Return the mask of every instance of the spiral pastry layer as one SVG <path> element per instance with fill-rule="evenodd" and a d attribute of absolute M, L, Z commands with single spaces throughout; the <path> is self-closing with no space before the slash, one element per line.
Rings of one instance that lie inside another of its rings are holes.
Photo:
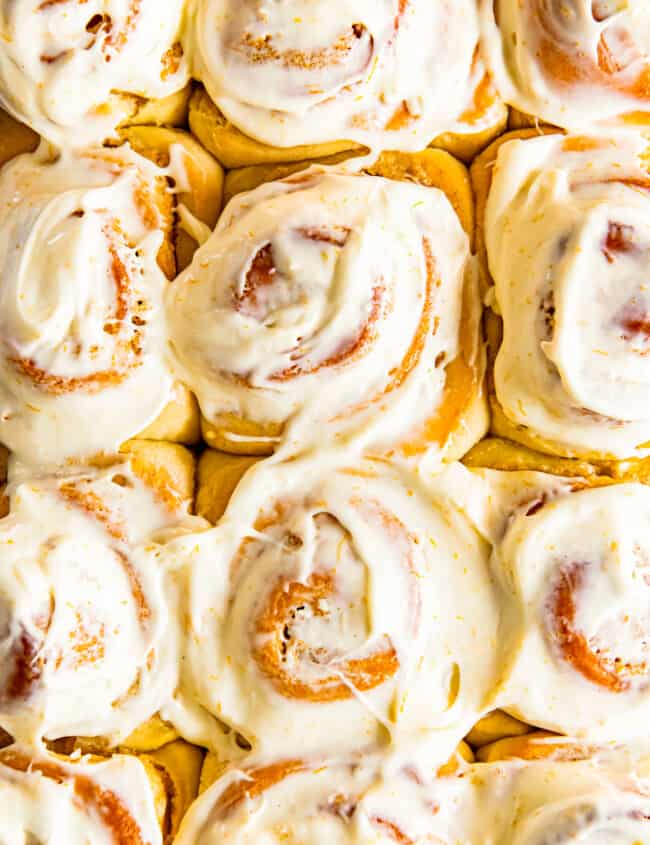
<path fill-rule="evenodd" d="M 620 764 L 536 762 L 524 766 L 511 762 L 466 766 L 459 776 L 438 776 L 420 764 L 398 757 L 385 764 L 367 757 L 363 760 L 311 763 L 296 759 L 230 769 L 205 792 L 187 815 L 178 837 L 179 845 L 251 844 L 262 841 L 271 845 L 289 842 L 303 845 L 373 843 L 380 845 L 454 845 L 458 843 L 513 845 L 567 845 L 578 842 L 588 845 L 626 845 L 647 842 L 650 828 L 650 801 L 648 780 L 622 771 Z"/>
<path fill-rule="evenodd" d="M 172 380 L 164 360 L 166 331 L 162 297 L 167 281 L 155 258 L 163 252 L 173 213 L 172 202 L 162 170 L 127 147 L 112 150 L 96 149 L 49 163 L 41 153 L 17 157 L 0 172 L 0 252 L 5 256 L 0 275 L 0 439 L 23 460 L 44 466 L 104 450 L 112 451 L 158 416 L 170 396 Z"/>
<path fill-rule="evenodd" d="M 350 442 L 375 451 L 440 461 L 465 429 L 465 416 L 481 395 L 482 365 L 478 326 L 480 310 L 468 240 L 446 196 L 440 190 L 363 175 L 349 175 L 315 168 L 232 199 L 211 238 L 196 254 L 192 266 L 169 288 L 168 314 L 178 376 L 195 390 L 207 421 L 223 433 L 218 447 L 230 451 L 272 452 L 289 420 L 286 440 L 303 445 L 321 439 L 326 428 L 333 442 Z"/>
<path fill-rule="evenodd" d="M 137 98 L 162 98 L 182 88 L 189 77 L 179 38 L 185 0 L 1 0 L 0 11 L 0 103 L 16 117 L 62 148 L 81 147 L 111 135 L 115 127 L 131 110 L 117 95 L 123 92 Z"/>
<path fill-rule="evenodd" d="M 156 805 L 161 786 L 155 782 L 155 774 L 136 758 L 120 755 L 101 761 L 84 760 L 72 762 L 50 754 L 34 751 L 25 746 L 15 745 L 0 752 L 0 837 L 3 842 L 42 845 L 64 841 L 70 845 L 103 845 L 110 842 L 116 845 L 162 845 L 163 840 Z"/>
<path fill-rule="evenodd" d="M 646 282 L 650 258 L 649 195 L 650 179 L 647 166 L 647 142 L 639 136 L 620 135 L 599 138 L 550 136 L 509 142 L 500 147 L 485 215 L 485 236 L 490 272 L 495 284 L 496 307 L 503 319 L 503 340 L 495 362 L 495 394 L 506 418 L 515 426 L 506 436 L 533 439 L 532 445 L 545 451 L 595 458 L 619 458 L 647 455 L 650 436 L 650 300 Z"/>
<path fill-rule="evenodd" d="M 492 504 L 500 500 L 502 509 L 493 552 L 493 569 L 512 601 L 504 605 L 503 637 L 507 640 L 510 656 L 504 667 L 504 683 L 499 704 L 526 722 L 568 735 L 598 740 L 625 741 L 643 736 L 650 705 L 650 581 L 648 570 L 650 543 L 646 528 L 650 512 L 650 487 L 633 482 L 587 488 L 584 481 L 528 472 L 503 473 L 487 471 L 492 486 Z"/>
<path fill-rule="evenodd" d="M 397 764 L 392 771 L 383 771 L 379 761 L 367 758 L 348 762 L 321 762 L 316 764 L 294 759 L 230 770 L 197 801 L 186 817 L 178 837 L 178 845 L 251 845 L 262 841 L 270 845 L 293 842 L 309 845 L 328 842 L 332 845 L 352 845 L 359 842 L 381 845 L 460 842 L 463 829 L 459 811 L 462 782 L 455 778 L 434 780 L 429 772 L 411 764 Z"/>
<path fill-rule="evenodd" d="M 17 482 L 10 487 L 10 514 L 0 521 L 0 724 L 17 739 L 27 742 L 73 735 L 107 738 L 116 745 L 159 710 L 174 691 L 178 668 L 178 629 L 168 607 L 163 569 L 158 565 L 159 546 L 151 541 L 188 518 L 170 489 L 163 486 L 154 491 L 134 473 L 135 463 L 125 463 L 68 477 Z"/>
<path fill-rule="evenodd" d="M 191 31 L 195 75 L 203 81 L 212 98 L 229 120 L 248 135 L 279 148 L 347 139 L 380 149 L 418 150 L 424 148 L 439 133 L 449 130 L 470 102 L 473 62 L 478 40 L 478 18 L 475 0 L 379 0 L 351 4 L 345 0 L 311 3 L 298 0 L 270 6 L 257 0 L 197 0 Z"/>
<path fill-rule="evenodd" d="M 186 701 L 197 701 L 203 706 L 204 742 L 215 744 L 212 716 L 239 732 L 255 750 L 281 756 L 289 747 L 322 752 L 374 746 L 389 739 L 404 745 L 423 737 L 432 742 L 431 758 L 443 763 L 472 724 L 490 694 L 495 672 L 496 598 L 488 572 L 486 548 L 466 519 L 394 471 L 372 463 L 355 470 L 328 471 L 329 459 L 319 462 L 259 463 L 240 483 L 218 528 L 184 540 L 185 552 L 172 546 L 168 554 L 188 560 L 188 629 L 185 649 L 183 689 Z"/>
<path fill-rule="evenodd" d="M 617 764 L 596 765 L 592 762 L 559 763 L 539 762 L 523 766 L 516 763 L 493 764 L 473 767 L 470 803 L 473 832 L 465 841 L 477 842 L 492 841 L 505 845 L 567 845 L 578 842 L 585 845 L 628 845 L 632 843 L 644 843 L 650 840 L 650 785 L 646 779 L 635 776 L 631 765 L 626 775 Z M 486 828 L 494 838 L 483 838 Z"/>
<path fill-rule="evenodd" d="M 538 116 L 551 123 L 577 131 L 583 131 L 597 123 L 612 126 L 629 124 L 647 126 L 650 116 L 650 10 L 645 0 L 528 0 L 524 3 L 513 0 L 481 0 L 484 54 L 499 91 L 505 100 L 522 111 Z"/>

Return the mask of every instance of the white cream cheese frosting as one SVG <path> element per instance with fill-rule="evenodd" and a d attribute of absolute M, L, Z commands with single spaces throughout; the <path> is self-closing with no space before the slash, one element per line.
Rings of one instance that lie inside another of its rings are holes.
<path fill-rule="evenodd" d="M 583 131 L 597 123 L 646 126 L 650 107 L 650 8 L 645 0 L 525 0 L 481 0 L 481 20 L 484 56 L 500 94 L 509 104 L 551 123 L 576 131 Z"/>
<path fill-rule="evenodd" d="M 336 762 L 288 760 L 231 768 L 200 797 L 186 817 L 178 837 L 179 845 L 286 845 L 320 845 L 325 842 L 340 845 L 493 845 L 646 845 L 650 840 L 650 797 L 648 781 L 636 774 L 633 762 L 626 773 L 617 765 L 600 765 L 590 762 L 563 763 L 543 761 L 529 763 L 513 762 L 469 765 L 458 774 L 441 778 L 421 764 L 397 758 L 388 761 L 367 757 Z"/>
<path fill-rule="evenodd" d="M 536 512 L 518 512 L 495 552 L 495 560 L 517 599 L 524 621 L 514 670 L 504 696 L 530 722 L 571 734 L 617 739 L 638 735 L 650 707 L 650 588 L 647 577 L 650 547 L 645 530 L 650 514 L 650 488 L 640 484 L 622 484 L 599 489 L 579 491 L 540 506 Z"/>
<path fill-rule="evenodd" d="M 595 742 L 635 742 L 645 739 L 650 702 L 650 590 L 648 572 L 650 545 L 646 528 L 650 515 L 650 487 L 632 482 L 589 487 L 584 480 L 524 471 L 468 470 L 454 467 L 446 475 L 449 494 L 492 544 L 492 571 L 502 588 L 500 639 L 506 656 L 501 662 L 501 681 L 496 696 L 497 705 L 532 725 Z"/>
<path fill-rule="evenodd" d="M 172 718 L 182 732 L 219 750 L 220 736 L 215 719 L 237 732 L 259 753 L 276 757 L 291 751 L 328 753 L 390 744 L 400 748 L 427 742 L 431 760 L 443 764 L 489 702 L 498 667 L 498 598 L 487 569 L 488 549 L 473 528 L 457 511 L 429 495 L 416 480 L 379 463 L 335 471 L 327 455 L 322 461 L 260 462 L 242 480 L 217 528 L 170 544 L 165 553 L 180 563 L 188 600 L 182 614 L 187 623 L 179 709 L 198 702 L 202 713 Z"/>
<path fill-rule="evenodd" d="M 311 2 L 299 0 L 271 3 L 261 0 L 194 0 L 189 31 L 195 75 L 202 80 L 215 103 L 236 127 L 259 140 L 278 147 L 349 139 L 377 149 L 417 150 L 426 147 L 437 134 L 449 130 L 471 101 L 473 64 L 478 41 L 478 16 L 475 0 L 365 0 L 353 3 L 346 0 Z"/>
<path fill-rule="evenodd" d="M 0 105 L 61 148 L 80 147 L 107 138 L 130 110 L 113 95 L 123 93 L 146 98 L 161 98 L 182 88 L 188 79 L 188 70 L 180 42 L 185 0 L 44 0 L 3 0 L 0 4 Z"/>
<path fill-rule="evenodd" d="M 178 845 L 321 845 L 393 845 L 397 842 L 410 845 L 464 842 L 465 823 L 460 810 L 466 791 L 463 782 L 456 778 L 439 779 L 411 764 L 389 767 L 370 757 L 361 759 L 313 763 L 291 760 L 231 769 L 200 797 L 186 816 L 177 839 Z"/>
<path fill-rule="evenodd" d="M 554 445 L 562 453 L 620 458 L 647 455 L 650 436 L 650 295 L 647 284 L 650 256 L 647 144 L 641 136 L 565 137 L 558 135 L 507 142 L 499 151 L 486 210 L 485 231 L 490 273 L 495 283 L 496 305 L 503 319 L 504 335 L 495 366 L 496 396 L 507 418 Z"/>
<path fill-rule="evenodd" d="M 14 159 L 0 171 L 0 253 L 5 256 L 0 272 L 0 439 L 25 462 L 46 466 L 101 451 L 115 451 L 120 444 L 147 426 L 168 402 L 173 380 L 165 362 L 166 326 L 162 297 L 168 281 L 155 260 L 163 239 L 163 213 L 157 203 L 167 190 L 163 171 L 127 147 L 111 150 L 91 149 L 78 156 L 65 155 L 51 163 L 42 151 Z"/>
<path fill-rule="evenodd" d="M 157 491 L 141 481 L 128 461 L 102 470 L 83 470 L 74 475 L 17 481 L 9 485 L 10 514 L 0 521 L 0 724 L 15 738 L 28 742 L 73 735 L 106 737 L 117 744 L 159 710 L 174 692 L 178 671 L 178 624 L 166 592 L 165 571 L 159 564 L 160 549 L 165 545 L 163 535 L 182 523 L 197 528 L 177 501 L 176 507 L 166 491 Z"/>
<path fill-rule="evenodd" d="M 43 752 L 37 752 L 25 746 L 16 745 L 0 753 L 0 841 L 9 845 L 110 845 L 117 842 L 132 845 L 163 845 L 161 829 L 157 819 L 152 787 L 144 767 L 135 757 L 117 755 L 108 760 L 91 762 L 86 759 L 71 762 Z"/>
<path fill-rule="evenodd" d="M 450 364 L 468 361 L 468 383 L 461 392 L 460 403 L 481 395 L 482 367 L 479 328 L 480 303 L 468 240 L 446 196 L 440 190 L 378 178 L 317 168 L 238 196 L 228 204 L 211 238 L 197 251 L 192 264 L 168 290 L 167 309 L 176 374 L 196 392 L 204 415 L 210 421 L 225 413 L 260 423 L 288 424 L 284 437 L 290 448 L 323 444 L 324 430 L 333 445 L 354 441 L 358 447 L 407 458 L 426 455 L 434 464 L 444 458 L 464 420 L 456 421 L 446 391 Z M 449 429 L 436 422 L 449 411 Z"/>
<path fill-rule="evenodd" d="M 538 761 L 526 763 L 516 761 L 470 766 L 465 775 L 465 796 L 461 804 L 463 815 L 463 837 L 440 838 L 444 845 L 468 844 L 475 845 L 563 845 L 647 845 L 650 841 L 650 785 L 647 779 L 637 774 L 636 762 L 625 759 L 625 772 L 617 760 L 609 760 L 602 765 L 591 761 L 577 762 Z"/>

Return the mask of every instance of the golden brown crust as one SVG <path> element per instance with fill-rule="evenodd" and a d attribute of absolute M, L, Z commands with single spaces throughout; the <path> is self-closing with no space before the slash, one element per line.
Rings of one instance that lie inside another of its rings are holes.
<path fill-rule="evenodd" d="M 211 449 L 207 449 L 200 458 L 198 464 L 196 506 L 196 513 L 214 523 L 221 518 L 237 485 L 247 470 L 259 460 L 258 457 L 234 455 Z"/>
<path fill-rule="evenodd" d="M 208 751 L 204 758 L 200 776 L 199 793 L 200 795 L 213 784 L 225 771 L 228 766 L 228 762 L 220 758 L 218 754 Z"/>
<path fill-rule="evenodd" d="M 0 167 L 20 153 L 34 152 L 39 143 L 39 136 L 27 126 L 19 122 L 0 108 Z"/>
<path fill-rule="evenodd" d="M 495 112 L 493 121 L 483 128 L 472 131 L 443 133 L 436 138 L 430 146 L 444 149 L 463 161 L 469 163 L 490 143 L 506 129 L 509 117 L 509 110 L 507 106 L 499 97 L 488 73 L 486 73 L 476 89 L 472 103 L 460 117 L 459 121 L 469 127 L 478 125 L 491 109 Z"/>
<path fill-rule="evenodd" d="M 180 738 L 178 733 L 171 723 L 164 721 L 158 713 L 141 725 L 120 744 L 120 751 L 131 753 L 141 753 L 155 751 Z"/>
<path fill-rule="evenodd" d="M 170 441 L 190 446 L 198 444 L 201 439 L 201 430 L 200 413 L 197 400 L 192 392 L 182 383 L 176 381 L 173 391 L 173 395 L 159 416 L 148 426 L 142 431 L 138 433 L 138 439 L 160 441 Z"/>
<path fill-rule="evenodd" d="M 134 439 L 122 445 L 121 452 L 130 456 L 133 470 L 155 493 L 160 502 L 172 509 L 176 508 L 182 503 L 191 501 L 194 495 L 195 461 L 193 454 L 186 447 L 175 443 Z"/>
<path fill-rule="evenodd" d="M 132 105 L 129 116 L 121 123 L 119 127 L 142 126 L 159 126 L 182 127 L 187 125 L 189 106 L 189 101 L 192 91 L 192 84 L 188 83 L 184 88 L 160 99 L 147 99 L 133 95 L 123 94 L 118 95 L 124 100 L 128 100 Z"/>
<path fill-rule="evenodd" d="M 478 749 L 484 746 L 506 738 L 519 737 L 527 734 L 534 730 L 531 726 L 500 710 L 494 710 L 479 720 L 465 738 L 466 742 L 474 749 Z"/>
<path fill-rule="evenodd" d="M 201 427 L 203 438 L 209 447 L 239 455 L 245 455 L 266 456 L 272 454 L 278 441 L 282 435 L 285 425 L 278 423 L 260 423 L 231 414 L 221 414 L 209 422 L 205 417 L 201 416 Z"/>
<path fill-rule="evenodd" d="M 508 439 L 490 436 L 475 445 L 463 458 L 463 463 L 470 468 L 484 468 L 511 471 L 535 471 L 571 477 L 594 478 L 600 474 L 601 469 L 587 461 L 570 458 L 563 458 L 545 454 Z"/>
<path fill-rule="evenodd" d="M 193 453 L 181 444 L 161 441 L 133 439 L 123 444 L 119 454 L 97 454 L 87 461 L 90 465 L 98 468 L 117 467 L 124 462 L 124 454 L 130 458 L 132 470 L 155 494 L 159 502 L 173 511 L 194 498 L 195 459 Z M 117 474 L 114 480 L 119 484 L 120 478 Z"/>
<path fill-rule="evenodd" d="M 197 86 L 190 100 L 189 109 L 189 124 L 192 131 L 206 149 L 210 151 L 225 168 L 229 169 L 261 164 L 283 163 L 308 160 L 312 161 L 317 158 L 332 155 L 347 150 L 360 149 L 359 145 L 349 141 L 340 141 L 321 144 L 276 148 L 249 137 L 230 124 L 211 99 L 202 86 Z"/>
<path fill-rule="evenodd" d="M 150 754 L 179 739 L 179 734 L 171 724 L 163 720 L 159 714 L 155 714 L 140 726 L 118 746 L 112 745 L 108 739 L 104 737 L 74 736 L 61 737 L 47 742 L 47 747 L 53 752 L 64 755 L 69 756 L 78 751 L 85 755 L 109 756 L 113 753 L 138 754 Z"/>
<path fill-rule="evenodd" d="M 587 486 L 603 486 L 616 483 L 631 482 L 650 484 L 650 458 L 621 461 L 589 461 L 582 459 L 559 457 L 535 450 L 514 441 L 499 437 L 490 437 L 486 438 L 474 446 L 463 458 L 463 463 L 470 468 L 496 469 L 506 471 L 522 471 L 541 472 L 566 477 L 582 479 Z"/>
<path fill-rule="evenodd" d="M 534 115 L 528 114 L 510 106 L 510 108 L 507 124 L 508 131 L 515 131 L 525 129 L 533 129 L 537 130 L 541 128 L 561 131 L 558 127 L 541 120 Z"/>
<path fill-rule="evenodd" d="M 540 760 L 554 760 L 560 762 L 576 761 L 590 759 L 598 749 L 594 746 L 566 739 L 550 732 L 537 730 L 522 736 L 507 737 L 482 746 L 476 753 L 476 759 L 483 763 L 492 763 L 507 760 L 517 759 L 529 761 Z"/>
<path fill-rule="evenodd" d="M 180 826 L 183 817 L 198 794 L 204 753 L 202 749 L 178 739 L 141 758 L 145 762 L 152 764 L 164 784 L 165 796 L 165 814 L 163 826 L 164 843 L 171 843 Z"/>
<path fill-rule="evenodd" d="M 170 155 L 173 147 L 180 147 L 183 152 L 183 164 L 190 190 L 177 194 L 177 202 L 183 205 L 196 218 L 211 229 L 216 225 L 222 206 L 224 179 L 224 170 L 213 156 L 188 133 L 179 129 L 151 126 L 133 126 L 122 130 L 120 134 L 139 153 L 153 160 L 161 167 L 167 167 L 170 162 Z M 188 266 L 198 244 L 177 220 L 175 236 L 175 247 L 177 270 L 181 270 Z"/>
<path fill-rule="evenodd" d="M 355 151 L 344 151 L 332 155 L 305 161 L 273 164 L 261 164 L 238 168 L 230 170 L 226 173 L 224 189 L 224 205 L 235 195 L 255 188 L 264 183 L 282 179 L 295 173 L 306 169 L 314 164 L 329 166 L 338 164 L 363 153 Z"/>

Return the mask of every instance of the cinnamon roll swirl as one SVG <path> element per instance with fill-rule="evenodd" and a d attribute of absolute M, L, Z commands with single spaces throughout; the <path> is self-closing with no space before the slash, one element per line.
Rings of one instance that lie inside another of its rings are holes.
<path fill-rule="evenodd" d="M 452 128 L 471 100 L 478 38 L 478 18 L 475 0 L 382 0 L 351 5 L 341 0 L 308 4 L 300 0 L 269 6 L 258 1 L 197 0 L 190 30 L 195 75 L 204 83 L 210 96 L 228 121 L 252 139 L 278 149 L 304 145 L 302 149 L 288 151 L 290 161 L 336 152 L 330 145 L 320 152 L 304 147 L 342 141 L 355 142 L 377 149 L 419 150 L 425 148 L 435 136 Z M 272 157 L 233 161 L 229 167 L 271 160 L 282 161 L 271 151 Z"/>
<path fill-rule="evenodd" d="M 595 124 L 647 126 L 650 119 L 650 10 L 645 0 L 529 0 L 523 3 L 516 0 L 480 0 L 485 58 L 501 96 L 521 111 L 538 116 L 550 123 L 577 131 L 584 131 Z"/>
<path fill-rule="evenodd" d="M 486 259 L 493 284 L 492 308 L 502 319 L 502 338 L 495 332 L 491 341 L 497 351 L 494 372 L 493 430 L 498 434 L 553 454 L 600 460 L 647 456 L 650 442 L 650 389 L 649 324 L 650 304 L 645 284 L 650 255 L 648 146 L 642 136 L 630 135 L 564 137 L 553 133 L 542 137 L 498 141 L 498 147 L 475 165 L 475 176 L 486 176 L 490 161 L 497 160 L 490 177 L 478 181 L 479 186 L 490 185 L 483 220 Z"/>
<path fill-rule="evenodd" d="M 639 778 L 630 766 L 627 775 L 616 761 L 603 766 L 590 762 L 540 762 L 524 765 L 514 762 L 474 766 L 471 804 L 473 811 L 473 835 L 463 842 L 498 842 L 503 845 L 567 845 L 579 842 L 585 845 L 623 845 L 650 842 L 650 785 L 646 778 Z"/>
<path fill-rule="evenodd" d="M 0 752 L 0 841 L 10 844 L 25 843 L 36 845 L 59 842 L 75 845 L 100 845 L 108 842 L 123 845 L 162 845 L 169 842 L 166 821 L 171 809 L 164 774 L 151 761 L 123 755 L 113 757 L 109 760 L 93 759 L 72 760 L 19 745 L 14 745 Z"/>
<path fill-rule="evenodd" d="M 331 845 L 349 845 L 360 842 L 382 845 L 459 842 L 464 828 L 460 808 L 464 790 L 464 781 L 453 777 L 435 779 L 428 770 L 409 763 L 383 769 L 381 762 L 371 758 L 338 762 L 301 760 L 297 757 L 227 770 L 197 801 L 183 821 L 176 845 L 235 845 L 298 843 L 327 843 Z"/>
<path fill-rule="evenodd" d="M 458 843 L 513 845 L 568 845 L 577 841 L 586 845 L 625 845 L 648 842 L 650 826 L 650 786 L 641 769 L 626 757 L 599 763 L 594 760 L 570 762 L 540 761 L 524 764 L 520 761 L 468 765 L 457 775 L 435 777 L 427 767 L 400 757 L 383 764 L 369 757 L 362 761 L 308 761 L 298 758 L 228 769 L 199 799 L 185 818 L 178 837 L 179 845 L 253 844 L 262 841 L 275 845 L 286 842 L 340 843 L 375 842 L 379 845 L 454 845 Z"/>
<path fill-rule="evenodd" d="M 493 542 L 492 569 L 510 599 L 503 604 L 502 636 L 510 657 L 504 663 L 498 705 L 530 724 L 566 735 L 597 741 L 624 741 L 637 739 L 645 735 L 645 720 L 650 707 L 649 660 L 650 607 L 647 572 L 650 549 L 646 527 L 650 511 L 650 487 L 636 482 L 617 483 L 598 475 L 592 481 L 528 471 L 473 470 L 489 488 L 488 509 L 492 511 L 490 532 Z"/>
<path fill-rule="evenodd" d="M 180 485 L 185 469 L 177 453 L 183 447 L 158 443 L 153 456 L 150 444 L 135 445 L 131 457 L 73 475 L 22 480 L 18 471 L 10 484 L 10 514 L 0 521 L 0 723 L 16 740 L 28 742 L 67 736 L 105 737 L 109 745 L 119 744 L 161 709 L 175 688 L 178 668 L 178 628 L 166 593 L 165 572 L 158 562 L 161 547 L 181 529 L 198 529 L 202 523 L 187 515 L 187 496 L 191 494 L 191 479 Z"/>
<path fill-rule="evenodd" d="M 141 101 L 170 97 L 184 87 L 188 80 L 188 70 L 179 38 L 185 0 L 9 0 L 2 0 L 0 11 L 0 103 L 18 119 L 26 123 L 60 148 L 79 147 L 106 139 L 123 119 L 132 117 Z"/>
<path fill-rule="evenodd" d="M 175 202 L 166 182 L 166 171 L 125 146 L 115 149 L 93 148 L 78 156 L 49 161 L 43 151 L 11 160 L 0 172 L 0 250 L 5 257 L 0 274 L 0 440 L 22 459 L 42 466 L 112 450 L 152 422 L 172 397 L 172 377 L 165 360 L 166 330 L 162 293 L 176 268 L 172 232 Z"/>
<path fill-rule="evenodd" d="M 266 455 L 283 443 L 290 449 L 312 445 L 327 435 L 332 442 L 412 461 L 425 459 L 434 465 L 464 453 L 486 429 L 482 387 L 483 366 L 479 324 L 481 309 L 468 239 L 447 197 L 441 190 L 380 178 L 315 168 L 232 199 L 208 242 L 197 252 L 192 264 L 170 288 L 167 302 L 176 375 L 195 391 L 203 412 L 205 440 L 224 451 Z M 410 172 L 390 159 L 401 178 L 416 178 L 425 171 L 421 163 Z M 445 156 L 462 170 L 461 165 L 443 152 L 430 150 L 421 155 Z"/>
<path fill-rule="evenodd" d="M 390 738 L 396 745 L 426 739 L 432 743 L 431 760 L 444 761 L 477 718 L 492 692 L 499 650 L 496 643 L 497 600 L 487 567 L 487 550 L 469 522 L 410 478 L 380 463 L 335 471 L 320 461 L 261 462 L 251 468 L 237 488 L 219 525 L 213 531 L 179 540 L 184 549 L 171 547 L 169 553 L 177 560 L 187 559 L 186 577 L 188 628 L 184 654 L 183 703 L 198 702 L 202 709 L 194 714 L 202 733 L 180 724 L 183 733 L 218 749 L 221 735 L 214 730 L 214 718 L 238 732 L 255 751 L 281 755 L 289 748 L 324 751 L 371 747 Z"/>

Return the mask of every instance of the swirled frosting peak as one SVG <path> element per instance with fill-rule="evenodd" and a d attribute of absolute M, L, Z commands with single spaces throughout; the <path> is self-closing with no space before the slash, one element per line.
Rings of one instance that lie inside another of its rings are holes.
<path fill-rule="evenodd" d="M 0 173 L 0 251 L 5 258 L 0 269 L 0 439 L 26 462 L 50 464 L 104 450 L 112 451 L 154 419 L 167 402 L 173 382 L 164 362 L 165 324 L 162 302 L 166 279 L 156 260 L 172 205 L 161 170 L 127 148 L 89 151 L 75 158 L 65 156 L 52 163 L 39 153 L 14 159 Z"/>
<path fill-rule="evenodd" d="M 187 70 L 179 37 L 185 0 L 1 0 L 0 5 L 0 104 L 49 140 L 63 148 L 78 147 L 106 138 L 129 110 L 113 95 L 123 92 L 137 97 L 158 98 L 181 89 L 187 80 Z"/>
<path fill-rule="evenodd" d="M 495 283 L 497 306 L 503 318 L 504 333 L 495 368 L 496 395 L 507 418 L 564 452 L 620 458 L 646 454 L 650 440 L 650 295 L 647 282 L 650 267 L 649 178 L 646 140 L 635 136 L 575 137 L 551 136 L 505 143 L 499 152 L 486 212 L 486 239 L 490 270 Z"/>
<path fill-rule="evenodd" d="M 347 0 L 308 2 L 300 0 L 271 4 L 256 0 L 197 0 L 195 17 L 191 26 L 195 71 L 226 116 L 245 133 L 277 147 L 349 139 L 380 149 L 422 149 L 438 134 L 449 129 L 472 99 L 473 60 L 478 40 L 478 18 L 475 0 L 368 0 L 352 3 Z"/>
<path fill-rule="evenodd" d="M 327 426 L 331 442 L 354 442 L 378 450 L 393 449 L 411 455 L 427 452 L 439 460 L 447 447 L 449 430 L 456 427 L 454 399 L 446 392 L 450 366 L 473 361 L 462 369 L 464 386 L 458 393 L 464 399 L 481 393 L 475 294 L 468 240 L 446 196 L 436 189 L 374 177 L 316 168 L 281 181 L 266 184 L 231 201 L 211 237 L 168 292 L 168 316 L 179 377 L 194 389 L 209 422 L 227 413 L 262 424 L 289 425 L 286 438 L 294 443 L 314 442 Z"/>

